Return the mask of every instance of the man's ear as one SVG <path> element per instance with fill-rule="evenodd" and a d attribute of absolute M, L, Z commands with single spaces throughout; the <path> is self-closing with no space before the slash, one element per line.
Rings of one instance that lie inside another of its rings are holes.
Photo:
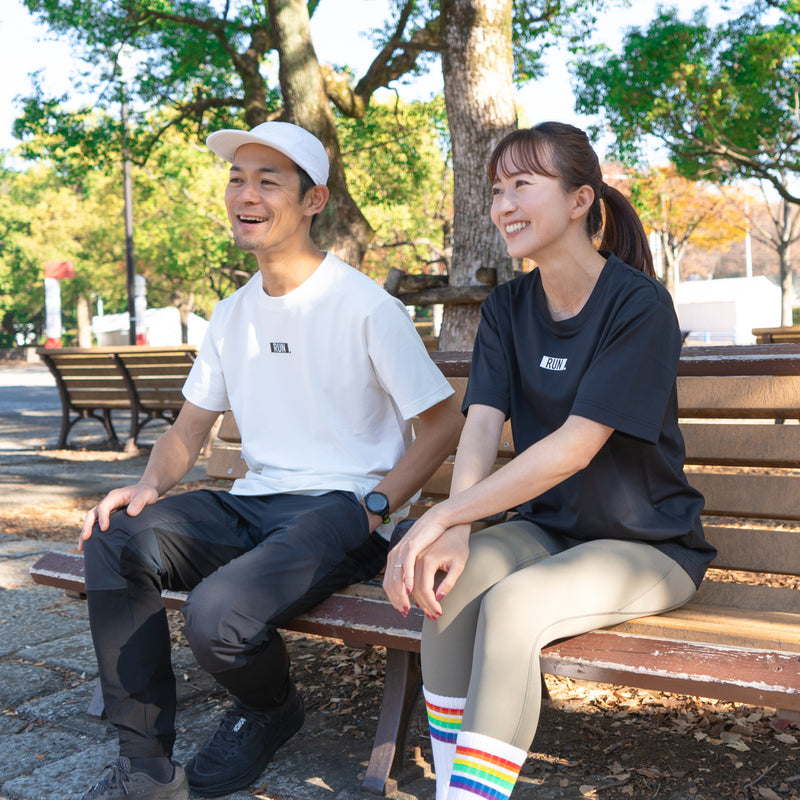
<path fill-rule="evenodd" d="M 573 192 L 573 197 L 574 203 L 572 211 L 573 218 L 578 218 L 586 214 L 590 209 L 595 198 L 594 190 L 589 185 L 583 185 Z"/>
<path fill-rule="evenodd" d="M 328 187 L 320 184 L 312 187 L 307 191 L 303 199 L 303 204 L 307 215 L 313 216 L 321 212 L 324 208 L 329 198 L 330 194 Z"/>

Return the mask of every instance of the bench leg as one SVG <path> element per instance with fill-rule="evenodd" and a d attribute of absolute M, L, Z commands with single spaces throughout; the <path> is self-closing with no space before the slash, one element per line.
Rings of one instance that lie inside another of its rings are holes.
<path fill-rule="evenodd" d="M 362 785 L 364 790 L 373 794 L 386 795 L 396 791 L 398 782 L 389 775 L 397 775 L 403 770 L 405 742 L 411 716 L 422 685 L 421 671 L 418 654 L 387 647 L 383 697 L 377 730 L 369 763 Z"/>
<path fill-rule="evenodd" d="M 56 447 L 58 449 L 66 449 L 68 434 L 73 424 L 69 418 L 69 408 L 68 404 L 63 404 L 62 411 L 61 427 L 60 429 L 59 438 Z"/>

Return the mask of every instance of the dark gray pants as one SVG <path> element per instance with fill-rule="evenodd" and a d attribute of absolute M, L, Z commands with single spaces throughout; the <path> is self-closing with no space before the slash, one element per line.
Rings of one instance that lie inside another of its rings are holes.
<path fill-rule="evenodd" d="M 91 626 L 107 716 L 118 729 L 121 754 L 132 758 L 171 755 L 174 740 L 175 688 L 166 615 L 160 595 L 163 588 L 191 592 L 184 606 L 185 634 L 200 665 L 247 705 L 266 709 L 283 703 L 289 686 L 288 657 L 276 627 L 313 606 L 342 586 L 374 576 L 384 566 L 387 544 L 379 535 L 369 533 L 367 515 L 353 494 L 337 491 L 320 496 L 286 495 L 249 497 L 203 490 L 165 498 L 131 518 L 124 510 L 113 515 L 107 532 L 96 530 L 85 544 L 87 593 Z"/>

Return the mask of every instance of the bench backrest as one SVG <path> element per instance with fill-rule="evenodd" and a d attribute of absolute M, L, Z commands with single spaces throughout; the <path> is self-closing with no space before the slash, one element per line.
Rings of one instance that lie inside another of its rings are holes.
<path fill-rule="evenodd" d="M 679 369 L 678 394 L 682 428 L 686 445 L 686 471 L 690 482 L 703 493 L 706 499 L 704 523 L 707 536 L 720 552 L 713 566 L 722 569 L 800 575 L 800 535 L 790 530 L 800 519 L 800 345 L 781 345 L 683 348 Z M 238 431 L 230 413 L 224 418 L 208 466 L 208 476 L 226 480 L 242 476 L 246 469 L 241 457 Z M 431 356 L 461 397 L 466 387 L 470 354 L 431 352 Z M 452 471 L 452 456 L 423 487 L 421 499 L 412 512 L 417 516 L 429 504 L 447 495 Z M 498 466 L 515 454 L 509 424 L 504 429 L 498 453 Z"/>
<path fill-rule="evenodd" d="M 36 352 L 49 368 L 55 379 L 63 400 L 66 395 L 67 404 L 75 408 L 126 408 L 130 406 L 129 390 L 125 378 L 113 358 L 114 348 L 74 348 L 69 347 L 47 350 L 41 348 Z"/>
<path fill-rule="evenodd" d="M 714 563 L 715 568 L 796 575 L 800 575 L 800 537 L 795 530 L 800 512 L 800 346 L 792 344 L 733 347 L 684 348 L 679 369 L 678 394 L 682 429 L 686 444 L 686 470 L 690 481 L 706 498 L 704 523 L 707 537 L 720 551 Z"/>
<path fill-rule="evenodd" d="M 180 346 L 115 348 L 114 357 L 131 380 L 140 406 L 149 411 L 157 411 L 180 407 L 184 400 L 181 389 L 196 357 L 197 349 L 193 344 Z"/>
<path fill-rule="evenodd" d="M 135 346 L 83 348 L 71 347 L 52 349 L 38 348 L 37 353 L 53 373 L 60 391 L 66 394 L 72 407 L 128 408 L 134 393 L 140 406 L 147 411 L 179 408 L 183 401 L 181 388 L 196 357 L 197 349 L 194 345 L 174 346 Z"/>

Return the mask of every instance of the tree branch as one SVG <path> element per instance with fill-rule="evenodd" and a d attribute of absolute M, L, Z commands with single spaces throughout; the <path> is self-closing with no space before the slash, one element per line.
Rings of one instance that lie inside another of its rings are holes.
<path fill-rule="evenodd" d="M 336 71 L 329 65 L 321 66 L 327 94 L 339 110 L 348 117 L 361 118 L 365 113 L 371 97 L 377 88 L 384 87 L 413 69 L 420 54 L 424 52 L 433 52 L 439 49 L 438 16 L 431 20 L 423 27 L 414 31 L 406 41 L 403 37 L 413 9 L 413 3 L 408 1 L 402 9 L 394 32 L 373 60 L 363 77 L 354 86 L 346 73 Z"/>

